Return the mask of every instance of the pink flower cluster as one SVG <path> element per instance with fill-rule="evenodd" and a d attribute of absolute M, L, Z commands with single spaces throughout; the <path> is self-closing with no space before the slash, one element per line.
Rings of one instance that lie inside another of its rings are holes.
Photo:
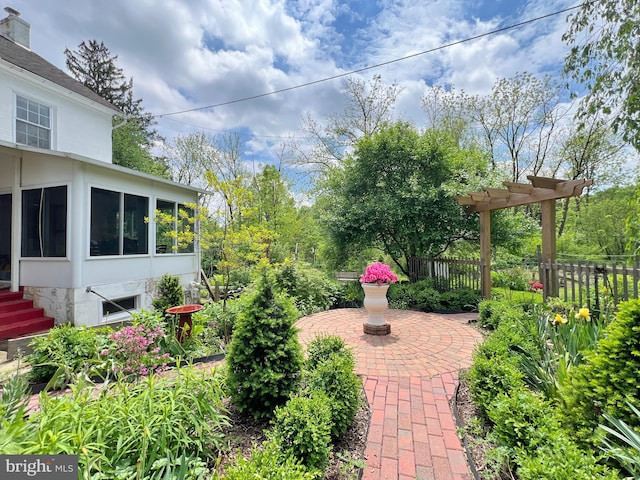
<path fill-rule="evenodd" d="M 535 281 L 531 281 L 530 284 L 530 290 L 536 292 L 542 291 L 543 287 L 543 284 L 539 282 Z"/>
<path fill-rule="evenodd" d="M 100 355 L 114 357 L 117 364 L 114 370 L 125 374 L 146 376 L 154 371 L 158 373 L 167 369 L 166 361 L 169 357 L 168 353 L 162 354 L 156 342 L 166 336 L 161 326 L 149 327 L 141 324 L 134 326 L 128 326 L 111 334 L 110 338 L 114 343 L 111 349 L 104 349 Z"/>
<path fill-rule="evenodd" d="M 367 283 L 388 284 L 397 282 L 398 278 L 391 270 L 390 266 L 381 262 L 376 262 L 367 267 L 364 274 L 360 276 L 360 283 Z"/>

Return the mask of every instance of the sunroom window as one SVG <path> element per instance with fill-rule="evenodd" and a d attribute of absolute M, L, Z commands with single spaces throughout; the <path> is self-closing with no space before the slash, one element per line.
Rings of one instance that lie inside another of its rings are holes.
<path fill-rule="evenodd" d="M 21 253 L 23 257 L 65 257 L 67 240 L 67 186 L 62 186 L 51 187 L 23 190 L 22 195 L 22 238 Z"/>
<path fill-rule="evenodd" d="M 155 220 L 156 228 L 156 254 L 184 253 L 194 253 L 194 231 L 193 226 L 195 221 L 194 217 L 195 213 L 194 208 L 182 203 L 162 200 L 157 200 Z"/>
<path fill-rule="evenodd" d="M 141 196 L 96 188 L 91 189 L 91 219 L 90 234 L 91 238 L 90 251 L 91 256 L 148 254 L 148 198 Z"/>

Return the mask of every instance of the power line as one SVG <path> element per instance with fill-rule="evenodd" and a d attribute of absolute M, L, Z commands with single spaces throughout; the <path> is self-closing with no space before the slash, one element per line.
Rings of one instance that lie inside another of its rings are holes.
<path fill-rule="evenodd" d="M 294 90 L 345 77 L 358 73 L 377 68 L 448 48 L 519 27 L 580 8 L 590 2 L 585 3 L 566 8 L 558 11 L 537 17 L 480 34 L 423 51 L 388 61 L 320 79 L 272 91 L 228 101 L 215 104 L 157 115 L 158 118 L 214 108 L 239 103 Z"/>

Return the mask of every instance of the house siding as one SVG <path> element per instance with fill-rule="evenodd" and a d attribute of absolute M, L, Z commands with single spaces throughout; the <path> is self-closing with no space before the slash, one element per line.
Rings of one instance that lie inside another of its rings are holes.
<path fill-rule="evenodd" d="M 42 85 L 34 85 L 27 81 L 21 73 L 0 65 L 0 140 L 15 144 L 15 96 L 20 95 L 52 108 L 52 150 L 63 152 L 68 152 L 109 163 L 112 163 L 112 146 L 111 139 L 112 117 L 113 112 L 107 112 L 104 107 L 96 108 L 87 108 L 86 101 L 84 105 L 80 102 L 81 97 L 76 94 L 64 94 L 61 88 L 53 85 L 49 86 L 44 81 Z"/>

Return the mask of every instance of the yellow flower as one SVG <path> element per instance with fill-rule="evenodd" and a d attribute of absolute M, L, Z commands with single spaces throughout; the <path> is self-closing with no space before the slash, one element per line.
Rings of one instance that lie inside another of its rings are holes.
<path fill-rule="evenodd" d="M 556 314 L 554 320 L 554 324 L 565 324 L 569 321 L 568 320 L 567 318 L 560 315 L 561 314 Z"/>
<path fill-rule="evenodd" d="M 580 308 L 577 314 L 575 315 L 576 319 L 584 319 L 588 321 L 590 320 L 590 312 L 588 308 Z"/>

